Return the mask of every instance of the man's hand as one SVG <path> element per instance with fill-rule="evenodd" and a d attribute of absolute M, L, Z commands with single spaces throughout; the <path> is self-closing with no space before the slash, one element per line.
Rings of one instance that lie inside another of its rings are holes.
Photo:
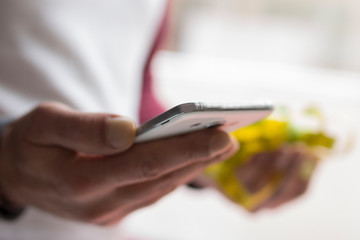
<path fill-rule="evenodd" d="M 62 217 L 102 225 L 111 225 L 119 221 L 126 215 L 139 208 L 152 204 L 177 187 L 192 180 L 196 176 L 209 164 L 226 159 L 236 152 L 237 146 L 226 133 L 215 129 L 206 130 L 182 136 L 133 145 L 135 134 L 135 124 L 127 119 L 116 115 L 80 113 L 58 103 L 46 103 L 41 105 L 28 114 L 10 125 L 4 130 L 0 143 L 0 188 L 2 192 L 11 202 L 21 205 L 30 205 Z"/>
<path fill-rule="evenodd" d="M 262 209 L 269 208 L 275 208 L 296 198 L 303 194 L 306 190 L 309 184 L 313 169 L 315 168 L 317 161 L 316 157 L 304 146 L 298 145 L 289 145 L 273 152 L 265 152 L 257 154 L 246 163 L 236 170 L 236 175 L 240 182 L 244 184 L 251 193 L 256 193 L 277 177 L 277 187 L 275 192 L 267 199 L 266 199 L 252 211 L 256 212 Z"/>

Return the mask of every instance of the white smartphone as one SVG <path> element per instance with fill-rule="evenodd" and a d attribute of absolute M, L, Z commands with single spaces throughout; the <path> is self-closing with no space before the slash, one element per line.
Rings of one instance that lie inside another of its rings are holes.
<path fill-rule="evenodd" d="M 267 101 L 257 101 L 253 102 L 247 102 L 236 104 L 225 104 L 205 103 L 197 102 L 181 104 L 146 122 L 138 127 L 135 142 L 139 143 L 183 134 L 216 126 L 228 132 L 244 127 L 262 119 L 269 115 L 273 109 L 273 105 Z"/>

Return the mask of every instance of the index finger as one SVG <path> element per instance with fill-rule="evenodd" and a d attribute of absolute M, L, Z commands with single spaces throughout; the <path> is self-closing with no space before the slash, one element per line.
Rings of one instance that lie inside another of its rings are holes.
<path fill-rule="evenodd" d="M 82 171 L 86 171 L 87 174 L 91 174 L 103 183 L 117 186 L 117 187 L 156 179 L 169 173 L 176 170 L 195 163 L 210 161 L 223 153 L 237 147 L 235 143 L 227 133 L 217 129 L 210 129 L 181 136 L 138 144 L 136 144 L 126 152 L 96 160 L 88 161 L 84 161 Z"/>

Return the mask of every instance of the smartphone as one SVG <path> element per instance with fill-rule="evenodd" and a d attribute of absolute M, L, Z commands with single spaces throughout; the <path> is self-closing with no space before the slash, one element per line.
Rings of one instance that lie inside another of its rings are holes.
<path fill-rule="evenodd" d="M 256 101 L 254 102 L 247 102 L 235 104 L 228 104 L 206 103 L 199 102 L 185 103 L 177 106 L 144 123 L 138 127 L 135 142 L 137 143 L 175 136 L 212 127 L 218 127 L 228 132 L 230 132 L 258 121 L 269 115 L 273 110 L 273 105 L 267 101 Z"/>

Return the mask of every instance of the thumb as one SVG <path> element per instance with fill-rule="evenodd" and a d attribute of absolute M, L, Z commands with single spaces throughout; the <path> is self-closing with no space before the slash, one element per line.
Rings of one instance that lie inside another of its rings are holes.
<path fill-rule="evenodd" d="M 31 142 L 43 145 L 54 145 L 63 147 L 87 154 L 112 154 L 124 151 L 132 145 L 135 139 L 136 127 L 134 122 L 128 118 L 112 114 L 94 113 L 84 113 L 76 111 L 62 104 L 50 102 L 40 105 L 34 110 L 23 120 L 27 122 L 27 136 Z"/>

